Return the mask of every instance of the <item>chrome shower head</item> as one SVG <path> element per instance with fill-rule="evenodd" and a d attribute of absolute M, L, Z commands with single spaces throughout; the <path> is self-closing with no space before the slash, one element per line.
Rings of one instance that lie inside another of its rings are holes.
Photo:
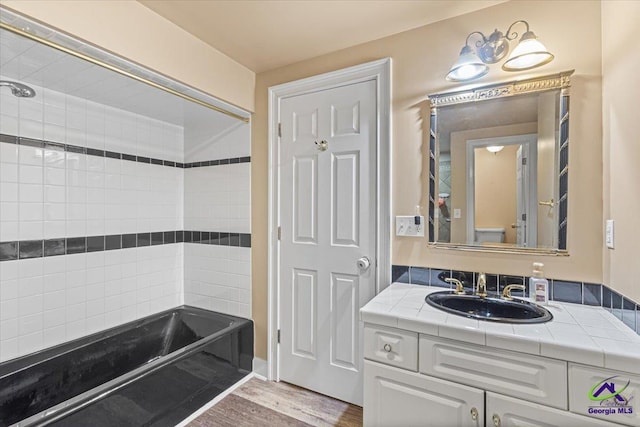
<path fill-rule="evenodd" d="M 10 81 L 0 80 L 0 86 L 6 86 L 10 88 L 13 95 L 20 97 L 25 97 L 30 98 L 35 96 L 36 94 L 35 90 L 28 86 L 24 84 L 17 82 Z"/>

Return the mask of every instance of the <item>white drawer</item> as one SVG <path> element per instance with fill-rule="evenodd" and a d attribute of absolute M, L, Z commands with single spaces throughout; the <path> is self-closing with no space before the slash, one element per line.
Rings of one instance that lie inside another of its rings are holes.
<path fill-rule="evenodd" d="M 559 360 L 467 344 L 456 341 L 421 335 L 419 351 L 420 372 L 436 377 L 516 397 L 566 410 L 568 406 L 567 401 L 567 363 Z"/>
<path fill-rule="evenodd" d="M 417 371 L 418 365 L 418 334 L 413 332 L 388 327 L 376 326 L 365 324 L 364 329 L 364 358 L 409 370 Z"/>
<path fill-rule="evenodd" d="M 612 370 L 596 368 L 570 363 L 569 368 L 569 410 L 574 413 L 588 416 L 611 422 L 633 426 L 640 426 L 640 376 Z"/>

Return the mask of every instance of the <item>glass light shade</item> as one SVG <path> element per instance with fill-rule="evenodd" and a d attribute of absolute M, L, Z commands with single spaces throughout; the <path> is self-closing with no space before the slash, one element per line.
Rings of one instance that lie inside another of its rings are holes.
<path fill-rule="evenodd" d="M 519 71 L 534 68 L 550 62 L 554 59 L 554 55 L 547 51 L 546 47 L 542 43 L 538 41 L 535 35 L 529 31 L 523 35 L 519 43 L 502 66 L 502 69 L 506 71 Z"/>
<path fill-rule="evenodd" d="M 487 145 L 486 150 L 490 152 L 495 153 L 499 152 L 503 150 L 504 146 L 496 145 L 492 145 L 494 146 L 488 146 Z"/>
<path fill-rule="evenodd" d="M 481 61 L 469 46 L 464 46 L 457 61 L 451 68 L 446 77 L 446 80 L 451 81 L 466 81 L 478 78 L 488 73 L 489 67 Z"/>

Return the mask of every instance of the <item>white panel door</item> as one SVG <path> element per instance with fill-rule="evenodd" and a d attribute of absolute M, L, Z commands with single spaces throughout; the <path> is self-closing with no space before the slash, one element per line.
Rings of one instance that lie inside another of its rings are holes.
<path fill-rule="evenodd" d="M 279 261 L 279 321 L 281 336 L 279 351 L 279 379 L 356 404 L 362 403 L 362 325 L 359 319 L 359 309 L 375 295 L 376 199 L 376 90 L 374 80 L 283 99 L 280 106 L 281 135 L 279 150 L 279 212 L 281 231 Z M 367 257 L 370 261 L 370 268 L 359 268 L 358 260 Z"/>

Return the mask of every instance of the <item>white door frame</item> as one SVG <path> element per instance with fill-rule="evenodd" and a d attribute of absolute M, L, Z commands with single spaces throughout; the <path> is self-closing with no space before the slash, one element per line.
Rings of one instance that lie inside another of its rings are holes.
<path fill-rule="evenodd" d="M 375 269 L 376 294 L 391 283 L 391 190 L 391 156 L 390 143 L 391 105 L 391 58 L 387 58 L 275 86 L 269 88 L 268 123 L 269 174 L 268 241 L 268 332 L 267 375 L 269 380 L 279 381 L 277 332 L 279 324 L 279 295 L 278 282 L 279 250 L 278 231 L 279 205 L 278 148 L 279 144 L 278 125 L 280 121 L 280 101 L 285 98 L 371 80 L 376 82 L 377 159 L 376 172 L 377 237 L 375 258 L 377 262 Z"/>

